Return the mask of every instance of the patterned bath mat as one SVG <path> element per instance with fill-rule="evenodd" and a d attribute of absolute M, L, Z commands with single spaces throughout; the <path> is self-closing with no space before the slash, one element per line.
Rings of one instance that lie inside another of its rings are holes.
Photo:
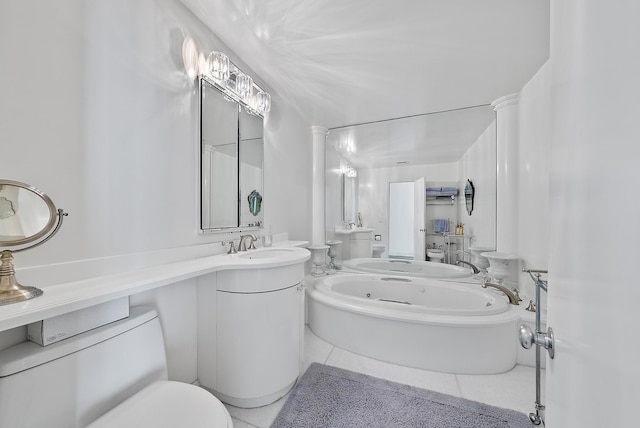
<path fill-rule="evenodd" d="M 532 424 L 524 413 L 488 405 L 432 391 L 388 381 L 330 366 L 313 363 L 294 388 L 274 422 L 270 428 L 452 428 L 531 428 Z"/>

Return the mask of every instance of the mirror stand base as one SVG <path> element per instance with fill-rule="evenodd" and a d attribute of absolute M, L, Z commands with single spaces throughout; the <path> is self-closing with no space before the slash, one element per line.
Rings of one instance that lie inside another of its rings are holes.
<path fill-rule="evenodd" d="M 13 257 L 12 252 L 8 250 L 2 251 L 0 259 L 2 263 L 0 266 L 0 305 L 16 303 L 34 298 L 42 295 L 43 291 L 35 287 L 22 286 L 22 285 L 18 283 L 15 277 L 15 271 L 13 263 Z"/>

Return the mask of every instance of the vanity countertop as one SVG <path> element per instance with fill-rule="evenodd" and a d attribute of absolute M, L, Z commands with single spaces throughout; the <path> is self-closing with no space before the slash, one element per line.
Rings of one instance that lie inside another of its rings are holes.
<path fill-rule="evenodd" d="M 361 227 L 358 227 L 350 229 L 336 228 L 334 232 L 335 234 L 344 235 L 350 235 L 355 233 L 364 232 L 373 232 L 374 230 L 373 228 Z"/>
<path fill-rule="evenodd" d="M 268 268 L 306 261 L 311 257 L 309 251 L 303 247 L 307 245 L 307 241 L 281 241 L 268 248 L 255 250 L 232 255 L 220 254 L 160 264 L 118 273 L 70 281 L 41 287 L 44 292 L 42 296 L 23 302 L 0 306 L 0 331 L 2 331 L 109 301 L 118 298 L 150 290 L 207 274 L 223 270 Z M 242 256 L 253 251 L 258 252 L 268 250 L 270 248 L 290 248 L 288 252 L 278 252 L 278 257 L 249 258 Z"/>

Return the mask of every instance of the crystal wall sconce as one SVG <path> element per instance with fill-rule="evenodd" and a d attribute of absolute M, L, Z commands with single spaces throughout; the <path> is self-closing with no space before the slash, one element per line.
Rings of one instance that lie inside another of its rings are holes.
<path fill-rule="evenodd" d="M 227 96 L 243 105 L 248 112 L 254 114 L 263 115 L 270 111 L 271 105 L 271 97 L 268 93 L 264 91 L 253 81 L 252 77 L 244 73 L 234 64 L 229 59 L 223 52 L 213 51 L 208 55 L 208 73 L 204 76 L 211 78 L 216 86 Z"/>

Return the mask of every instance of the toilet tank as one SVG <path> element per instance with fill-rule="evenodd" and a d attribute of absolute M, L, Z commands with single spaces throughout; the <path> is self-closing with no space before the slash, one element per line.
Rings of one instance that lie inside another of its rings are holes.
<path fill-rule="evenodd" d="M 156 311 L 148 307 L 132 307 L 128 318 L 107 325 L 44 347 L 27 341 L 0 352 L 0 427 L 83 427 L 154 381 L 167 379 L 167 370 L 163 336 Z"/>

